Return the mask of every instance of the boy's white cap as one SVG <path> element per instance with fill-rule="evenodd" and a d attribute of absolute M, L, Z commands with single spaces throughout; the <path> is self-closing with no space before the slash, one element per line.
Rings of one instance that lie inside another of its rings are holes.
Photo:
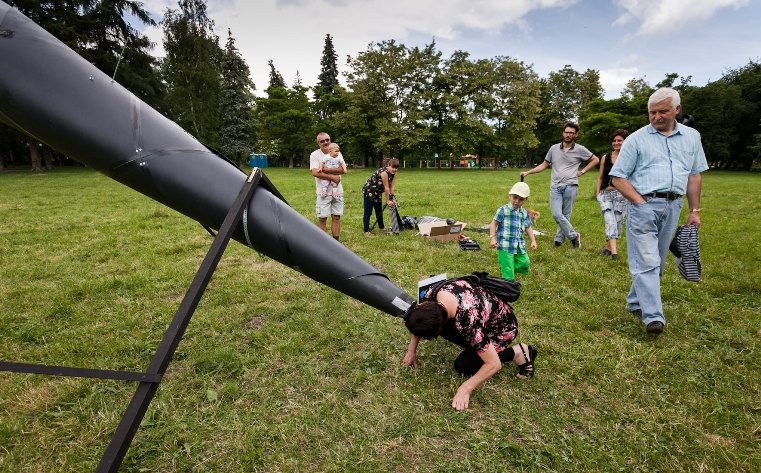
<path fill-rule="evenodd" d="M 530 190 L 528 184 L 524 182 L 518 182 L 513 185 L 509 192 L 510 195 L 516 195 L 523 198 L 528 198 L 530 194 Z"/>

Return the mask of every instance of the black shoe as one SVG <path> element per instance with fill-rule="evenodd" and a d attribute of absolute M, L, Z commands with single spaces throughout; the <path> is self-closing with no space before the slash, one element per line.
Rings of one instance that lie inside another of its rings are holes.
<path fill-rule="evenodd" d="M 528 345 L 528 356 L 527 356 L 522 344 L 519 344 L 518 346 L 522 353 L 524 357 L 525 362 L 518 366 L 518 375 L 519 379 L 529 379 L 533 377 L 535 373 L 535 368 L 534 364 L 538 351 L 536 347 L 532 345 Z"/>
<path fill-rule="evenodd" d="M 648 323 L 646 327 L 646 332 L 649 334 L 658 335 L 663 332 L 664 328 L 664 324 L 662 322 L 658 321 L 654 321 L 649 323 Z"/>
<path fill-rule="evenodd" d="M 601 256 L 610 256 L 612 255 L 610 250 L 607 248 L 603 248 L 597 253 Z"/>
<path fill-rule="evenodd" d="M 617 253 L 615 254 L 611 254 L 611 258 L 616 261 L 620 259 L 620 257 Z"/>
<path fill-rule="evenodd" d="M 555 241 L 554 242 L 555 247 L 559 247 L 561 246 L 563 242 Z"/>
<path fill-rule="evenodd" d="M 630 310 L 629 312 L 633 315 L 640 319 L 641 319 L 642 315 L 642 313 L 641 309 L 636 309 L 634 310 Z"/>
<path fill-rule="evenodd" d="M 571 242 L 574 248 L 578 249 L 581 248 L 581 237 L 580 233 L 577 232 L 577 236 L 575 239 L 571 240 Z"/>

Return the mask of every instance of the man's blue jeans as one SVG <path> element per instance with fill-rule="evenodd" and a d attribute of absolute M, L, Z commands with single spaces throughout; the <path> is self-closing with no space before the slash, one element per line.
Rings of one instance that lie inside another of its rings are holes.
<path fill-rule="evenodd" d="M 577 238 L 578 234 L 574 230 L 570 221 L 570 217 L 575 201 L 578 189 L 578 185 L 563 185 L 550 188 L 550 208 L 553 218 L 557 223 L 557 230 L 553 241 L 562 243 L 566 239 L 573 240 Z"/>
<path fill-rule="evenodd" d="M 659 198 L 647 197 L 645 203 L 639 205 L 627 204 L 628 222 L 626 229 L 627 239 L 628 267 L 633 281 L 627 299 L 627 310 L 642 310 L 642 322 L 646 325 L 655 321 L 666 322 L 663 310 L 660 288 L 661 277 L 664 271 L 669 247 L 677 226 L 683 202 L 682 199 L 670 200 Z"/>

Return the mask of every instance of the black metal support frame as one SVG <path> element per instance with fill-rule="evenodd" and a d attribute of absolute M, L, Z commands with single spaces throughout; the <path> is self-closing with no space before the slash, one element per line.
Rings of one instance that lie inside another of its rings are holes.
<path fill-rule="evenodd" d="M 392 220 L 392 227 L 393 225 L 393 219 L 396 219 L 398 224 L 401 230 L 403 227 L 403 222 L 401 221 L 401 217 L 398 212 L 399 204 L 395 197 L 392 196 L 392 200 L 396 203 L 395 207 L 397 210 L 395 217 L 390 209 L 390 217 Z M 370 228 L 371 232 L 375 228 L 379 221 L 377 215 L 375 220 Z M 381 213 L 382 213 L 387 209 L 388 205 L 387 203 L 384 203 Z"/>
<path fill-rule="evenodd" d="M 96 469 L 96 473 L 117 472 L 120 466 L 139 426 L 152 400 L 190 321 L 232 235 L 240 221 L 244 211 L 258 185 L 265 187 L 280 199 L 284 200 L 259 168 L 254 168 L 244 184 L 238 196 L 225 218 L 156 351 L 145 373 L 45 365 L 0 361 L 0 371 L 7 371 L 25 373 L 133 381 L 139 381 L 138 386 L 113 435 Z"/>

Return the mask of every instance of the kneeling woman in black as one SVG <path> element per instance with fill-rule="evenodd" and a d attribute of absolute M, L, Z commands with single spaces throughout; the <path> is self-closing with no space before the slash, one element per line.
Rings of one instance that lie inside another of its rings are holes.
<path fill-rule="evenodd" d="M 538 353 L 534 346 L 522 344 L 511 346 L 518 332 L 517 320 L 510 306 L 488 292 L 463 280 L 456 280 L 426 291 L 422 303 L 412 306 L 405 317 L 405 323 L 412 336 L 403 361 L 405 366 L 417 366 L 416 351 L 421 338 L 432 339 L 440 335 L 447 340 L 464 348 L 454 363 L 455 371 L 471 377 L 461 384 L 452 400 L 452 406 L 459 411 L 468 408 L 471 393 L 501 369 L 503 363 L 514 362 L 518 368 L 518 377 L 525 380 L 534 376 L 534 360 Z"/>

